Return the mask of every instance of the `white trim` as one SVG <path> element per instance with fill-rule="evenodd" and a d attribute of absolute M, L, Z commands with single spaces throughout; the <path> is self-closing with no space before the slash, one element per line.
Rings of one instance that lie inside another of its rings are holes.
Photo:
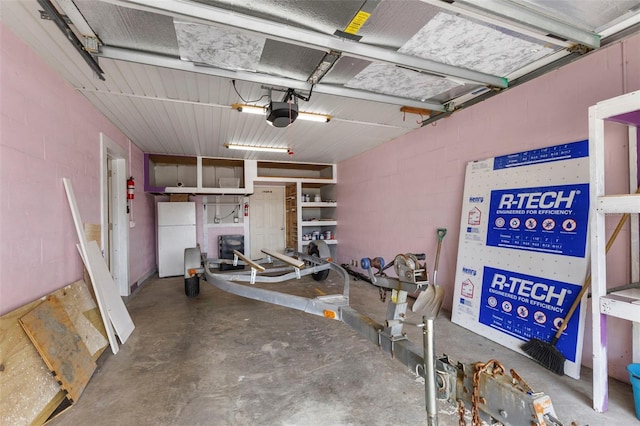
<path fill-rule="evenodd" d="M 121 296 L 130 296 L 129 270 L 129 219 L 126 208 L 126 185 L 129 157 L 128 153 L 103 133 L 100 133 L 100 180 L 101 202 L 101 230 L 102 248 L 107 247 L 108 237 L 108 214 L 107 209 L 109 205 L 108 194 L 108 171 L 107 160 L 111 159 L 113 164 L 112 171 L 114 173 L 113 180 L 117 189 L 112 195 L 112 201 L 115 205 L 115 211 L 119 212 L 113 217 L 113 247 L 110 248 L 111 272 L 117 284 Z"/>

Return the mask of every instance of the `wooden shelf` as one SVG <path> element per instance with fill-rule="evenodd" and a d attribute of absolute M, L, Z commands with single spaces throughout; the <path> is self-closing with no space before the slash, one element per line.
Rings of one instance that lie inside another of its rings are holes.
<path fill-rule="evenodd" d="M 337 221 L 333 220 L 329 221 L 325 220 L 317 220 L 315 221 L 303 221 L 301 222 L 301 226 L 306 227 L 314 227 L 331 226 L 335 226 L 337 225 Z"/>
<path fill-rule="evenodd" d="M 609 294 L 609 295 L 600 297 L 600 312 L 609 316 L 612 316 L 635 322 L 640 322 L 640 289 L 630 289 Z"/>
<path fill-rule="evenodd" d="M 291 181 L 292 179 L 299 180 L 320 181 L 331 182 L 335 183 L 335 165 L 331 164 L 307 163 L 259 161 L 257 161 L 257 180 L 274 179 L 280 180 L 282 179 Z"/>
<path fill-rule="evenodd" d="M 302 202 L 300 207 L 307 208 L 314 208 L 337 207 L 337 203 L 335 202 Z"/>
<path fill-rule="evenodd" d="M 251 194 L 253 190 L 253 177 L 255 173 L 255 161 L 222 158 L 178 156 L 174 155 L 144 154 L 144 190 L 149 193 L 160 194 L 180 193 L 185 194 L 225 194 L 240 195 Z M 220 187 L 220 182 L 225 179 L 234 179 L 238 184 L 234 187 Z"/>
<path fill-rule="evenodd" d="M 301 241 L 303 246 L 305 246 L 312 242 L 317 241 L 324 241 L 326 244 L 331 245 L 337 245 L 337 243 L 338 243 L 336 239 L 331 239 L 327 240 L 313 240 Z"/>

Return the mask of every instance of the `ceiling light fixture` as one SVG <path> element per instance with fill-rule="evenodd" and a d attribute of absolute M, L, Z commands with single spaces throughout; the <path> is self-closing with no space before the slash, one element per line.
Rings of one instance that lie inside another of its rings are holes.
<path fill-rule="evenodd" d="M 298 115 L 297 119 L 300 120 L 310 121 L 317 122 L 321 122 L 328 123 L 331 119 L 332 117 L 328 115 L 312 113 L 303 112 L 299 112 Z"/>
<path fill-rule="evenodd" d="M 276 153 L 289 153 L 291 148 L 283 147 L 269 147 L 259 146 L 245 145 L 230 143 L 228 143 L 224 146 L 229 149 L 250 151 L 254 151 Z"/>
<path fill-rule="evenodd" d="M 264 107 L 252 105 L 240 104 L 232 104 L 232 108 L 240 112 L 251 114 L 262 115 L 266 115 L 267 109 Z M 297 119 L 316 122 L 320 122 L 327 123 L 331 120 L 332 116 L 323 114 L 319 114 L 306 112 L 298 112 Z"/>

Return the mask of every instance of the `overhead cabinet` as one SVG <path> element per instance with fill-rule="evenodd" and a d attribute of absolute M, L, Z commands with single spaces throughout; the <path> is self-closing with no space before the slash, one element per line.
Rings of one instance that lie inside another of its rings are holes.
<path fill-rule="evenodd" d="M 145 192 L 171 194 L 169 193 L 244 195 L 253 194 L 255 182 L 272 184 L 277 183 L 283 183 L 336 184 L 335 165 L 328 164 L 263 161 L 236 159 L 153 154 L 145 154 Z"/>
<path fill-rule="evenodd" d="M 285 162 L 257 161 L 257 178 L 262 181 L 275 182 L 288 182 L 295 181 L 317 183 L 336 183 L 335 168 L 334 164 L 305 163 Z"/>
<path fill-rule="evenodd" d="M 256 172 L 256 161 L 205 157 L 196 157 L 169 155 L 145 154 L 145 191 L 155 193 L 184 193 L 207 194 L 253 194 L 253 183 Z"/>

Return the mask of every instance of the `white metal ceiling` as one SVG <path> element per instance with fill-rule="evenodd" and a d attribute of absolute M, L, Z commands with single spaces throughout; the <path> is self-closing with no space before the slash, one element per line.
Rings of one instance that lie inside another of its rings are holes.
<path fill-rule="evenodd" d="M 636 31 L 640 25 L 640 0 L 454 0 L 337 0 L 333 1 L 279 0 L 50 0 L 61 14 L 74 6 L 102 43 L 96 55 L 105 80 L 101 82 L 52 21 L 41 19 L 37 0 L 1 1 L 1 19 L 145 152 L 322 162 L 337 162 L 389 141 L 430 121 L 515 84 L 548 63 L 599 48 L 621 31 Z M 297 121 L 286 128 L 270 127 L 263 116 L 243 114 L 231 108 L 235 102 L 266 106 L 271 88 L 275 101 L 287 88 L 295 89 L 302 99 L 298 101 L 300 110 L 333 116 L 328 124 Z M 223 145 L 229 142 L 292 148 L 293 158 L 275 154 L 228 151 Z M 328 52 L 340 57 L 322 80 L 312 86 L 308 78 Z M 345 33 L 353 17 L 370 16 L 357 31 Z M 431 110 L 422 115 L 401 113 L 402 106 Z M 70 22 L 71 28 L 81 40 L 81 23 Z"/>

